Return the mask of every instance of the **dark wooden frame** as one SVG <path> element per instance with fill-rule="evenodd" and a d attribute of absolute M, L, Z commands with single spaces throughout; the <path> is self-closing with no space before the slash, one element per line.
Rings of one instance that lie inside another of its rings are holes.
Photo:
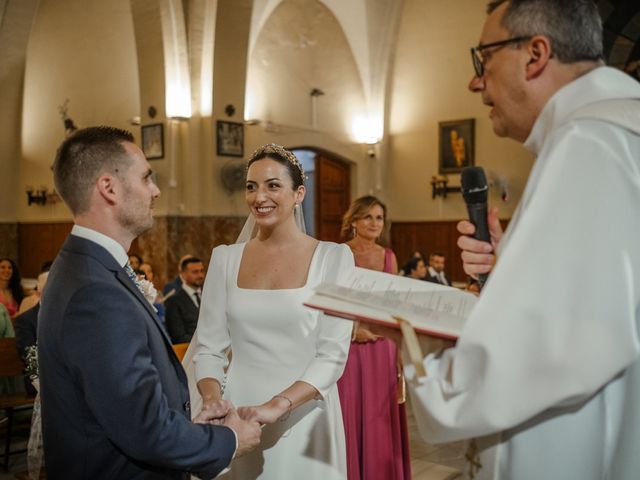
<path fill-rule="evenodd" d="M 475 119 L 465 119 L 452 121 L 439 122 L 439 157 L 438 172 L 441 174 L 454 173 L 460 173 L 464 167 L 475 165 Z M 456 158 L 451 135 L 454 130 L 457 134 L 459 139 L 463 139 L 464 151 L 463 159 L 460 163 Z"/>
<path fill-rule="evenodd" d="M 141 139 L 142 149 L 145 155 L 148 160 L 159 159 L 164 158 L 164 127 L 162 123 L 158 123 L 156 124 L 146 125 L 141 127 Z M 157 146 L 159 146 L 159 150 L 158 152 Z"/>
<path fill-rule="evenodd" d="M 235 122 L 221 121 L 220 120 L 216 122 L 217 155 L 223 156 L 244 157 L 244 123 Z"/>

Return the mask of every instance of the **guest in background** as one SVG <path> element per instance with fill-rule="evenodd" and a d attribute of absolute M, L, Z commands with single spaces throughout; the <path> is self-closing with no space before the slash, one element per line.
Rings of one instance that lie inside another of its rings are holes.
<path fill-rule="evenodd" d="M 52 265 L 52 261 L 47 261 L 42 264 L 37 280 L 35 291 L 30 295 L 24 298 L 20 304 L 18 315 L 20 315 L 28 310 L 32 308 L 39 303 L 42 292 L 48 276 L 48 273 Z"/>
<path fill-rule="evenodd" d="M 403 380 L 398 374 L 398 351 L 395 343 L 361 326 L 355 325 L 352 338 L 352 342 L 344 374 L 338 383 L 347 445 L 348 480 L 398 480 L 411 478 L 408 437 L 404 397 L 398 399 L 398 392 L 403 390 Z M 346 243 L 353 252 L 356 266 L 393 274 L 397 274 L 397 260 L 392 250 L 377 243 L 387 226 L 385 205 L 376 197 L 365 196 L 355 200 L 343 217 L 342 236 L 349 239 Z"/>
<path fill-rule="evenodd" d="M 445 265 L 445 258 L 444 254 L 435 252 L 437 253 L 432 253 L 429 257 L 429 263 L 428 274 L 426 280 L 433 283 L 437 283 L 442 285 L 449 286 L 451 285 L 451 281 L 445 273 L 444 271 Z"/>
<path fill-rule="evenodd" d="M 414 251 L 411 257 L 403 267 L 399 269 L 398 274 L 398 275 L 403 276 L 407 276 L 408 272 L 405 270 L 411 260 L 415 258 L 424 260 L 426 258 L 420 251 L 416 250 L 417 251 Z M 426 266 L 426 261 L 425 264 Z"/>
<path fill-rule="evenodd" d="M 15 334 L 12 321 L 8 311 L 4 305 L 0 304 L 0 338 L 13 338 Z M 0 394 L 14 394 L 21 391 L 19 378 L 15 377 L 0 376 Z"/>
<path fill-rule="evenodd" d="M 176 294 L 167 299 L 165 306 L 166 312 L 165 316 L 167 328 L 174 344 L 190 342 L 197 326 L 201 296 L 205 275 L 204 263 L 199 258 L 191 257 L 183 261 L 181 267 L 182 286 Z"/>
<path fill-rule="evenodd" d="M 19 306 L 24 297 L 24 292 L 21 285 L 21 277 L 19 271 L 15 262 L 8 258 L 0 258 L 0 302 L 7 310 L 12 319 L 15 317 L 19 309 Z"/>
<path fill-rule="evenodd" d="M 45 271 L 38 276 L 38 283 L 37 292 L 39 293 L 38 298 L 34 306 L 19 314 L 15 319 L 15 327 L 16 345 L 18 352 L 24 363 L 25 367 L 23 372 L 25 388 L 28 393 L 35 395 L 37 387 L 33 383 L 39 379 L 39 371 L 37 357 L 37 337 L 38 317 L 40 309 L 40 299 L 41 295 L 44 291 L 48 278 L 49 272 L 52 262 L 45 262 L 42 267 Z"/>
<path fill-rule="evenodd" d="M 138 270 L 144 274 L 145 279 L 149 281 L 155 285 L 154 278 L 154 274 L 152 266 L 148 263 L 142 263 L 139 268 Z"/>
<path fill-rule="evenodd" d="M 189 258 L 194 256 L 191 254 L 184 254 L 180 259 L 178 263 L 178 270 L 179 274 L 170 282 L 165 285 L 162 291 L 165 300 L 177 293 L 180 289 L 182 285 L 183 281 L 181 274 L 181 267 L 183 262 Z"/>
<path fill-rule="evenodd" d="M 168 335 L 168 331 L 166 325 L 164 299 L 161 293 L 156 288 L 155 284 L 149 278 L 154 279 L 153 271 L 150 265 L 146 263 L 142 263 L 139 269 L 134 271 L 138 279 L 138 285 L 144 293 L 144 295 L 147 300 L 155 309 L 158 317 Z"/>
<path fill-rule="evenodd" d="M 411 278 L 416 279 L 425 280 L 427 275 L 427 268 L 423 259 L 416 257 L 412 257 L 403 267 L 403 271 L 405 272 L 405 276 Z"/>
<path fill-rule="evenodd" d="M 142 258 L 140 255 L 136 254 L 130 254 L 128 258 L 129 258 L 129 262 L 131 266 L 134 271 L 139 269 L 142 264 L 144 263 Z"/>

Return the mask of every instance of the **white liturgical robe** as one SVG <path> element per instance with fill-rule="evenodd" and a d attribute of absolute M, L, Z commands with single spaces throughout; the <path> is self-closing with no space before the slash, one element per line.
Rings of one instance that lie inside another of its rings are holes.
<path fill-rule="evenodd" d="M 607 67 L 599 67 L 562 88 L 546 104 L 524 146 L 538 156 L 521 201 L 500 246 L 498 261 L 455 347 L 438 359 L 426 358 L 427 376 L 410 386 L 412 402 L 421 433 L 426 440 L 434 443 L 476 437 L 482 466 L 477 478 L 520 480 L 579 479 L 637 480 L 640 476 L 640 123 L 628 122 L 627 129 L 610 121 L 580 116 L 586 106 L 614 101 L 626 106 L 630 116 L 640 117 L 640 84 L 627 75 Z"/>

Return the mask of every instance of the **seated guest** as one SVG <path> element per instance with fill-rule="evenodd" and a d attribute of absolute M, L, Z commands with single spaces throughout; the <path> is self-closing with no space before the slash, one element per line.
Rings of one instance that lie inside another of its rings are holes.
<path fill-rule="evenodd" d="M 13 325 L 11 318 L 8 311 L 4 305 L 0 304 L 0 338 L 11 338 L 15 336 Z M 19 378 L 14 377 L 0 376 L 0 394 L 13 394 L 22 390 L 19 386 L 20 383 Z"/>
<path fill-rule="evenodd" d="M 189 258 L 194 256 L 190 254 L 184 254 L 180 259 L 178 263 L 178 269 L 179 273 L 177 277 L 170 282 L 165 285 L 162 291 L 165 300 L 179 291 L 182 285 L 183 281 L 182 277 L 180 272 L 182 263 Z"/>
<path fill-rule="evenodd" d="M 35 306 L 18 315 L 15 320 L 15 333 L 17 350 L 25 365 L 24 372 L 23 370 L 25 388 L 27 392 L 33 395 L 37 393 L 33 383 L 38 379 L 37 348 L 37 334 L 38 316 L 40 309 L 39 301 Z"/>
<path fill-rule="evenodd" d="M 35 291 L 30 295 L 24 298 L 20 305 L 18 315 L 20 315 L 28 310 L 32 308 L 40 301 L 40 297 L 50 269 L 53 261 L 47 261 L 42 264 L 37 280 Z"/>
<path fill-rule="evenodd" d="M 146 299 L 155 309 L 159 319 L 166 330 L 164 299 L 161 293 L 157 290 L 153 281 L 154 277 L 153 271 L 151 265 L 147 263 L 142 263 L 140 268 L 134 271 L 139 281 Z"/>
<path fill-rule="evenodd" d="M 35 395 L 37 388 L 33 385 L 38 379 L 37 344 L 37 336 L 38 316 L 40 309 L 40 298 L 48 279 L 49 270 L 53 262 L 49 261 L 42 264 L 42 268 L 43 272 L 38 276 L 38 284 L 37 288 L 38 296 L 35 305 L 25 311 L 20 313 L 15 319 L 15 333 L 17 350 L 25 365 L 23 374 L 25 388 L 28 393 Z"/>
<path fill-rule="evenodd" d="M 191 257 L 183 261 L 181 267 L 181 275 L 183 282 L 181 287 L 175 294 L 168 298 L 165 304 L 165 317 L 167 328 L 174 344 L 181 343 L 190 342 L 197 325 L 201 295 L 201 291 L 204 281 L 205 275 L 205 271 L 203 263 L 199 258 Z"/>
<path fill-rule="evenodd" d="M 24 292 L 21 285 L 21 277 L 18 268 L 14 261 L 8 258 L 0 258 L 0 304 L 4 305 L 10 316 L 14 318 L 19 310 L 19 306 L 24 297 Z"/>
<path fill-rule="evenodd" d="M 425 280 L 427 273 L 427 269 L 423 259 L 417 257 L 413 257 L 404 265 L 403 270 L 405 272 L 405 276 L 411 278 Z"/>
<path fill-rule="evenodd" d="M 436 283 L 443 285 L 450 286 L 451 284 L 450 279 L 446 275 L 444 271 L 445 265 L 445 256 L 441 253 L 432 253 L 429 258 L 429 263 L 428 274 L 426 280 L 431 282 Z"/>
<path fill-rule="evenodd" d="M 129 262 L 131 266 L 134 271 L 139 269 L 142 264 L 144 263 L 142 258 L 140 255 L 136 254 L 131 254 L 127 257 L 129 258 Z"/>

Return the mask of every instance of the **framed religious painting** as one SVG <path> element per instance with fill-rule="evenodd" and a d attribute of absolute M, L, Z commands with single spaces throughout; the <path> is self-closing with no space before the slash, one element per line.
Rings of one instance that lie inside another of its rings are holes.
<path fill-rule="evenodd" d="M 229 156 L 242 157 L 244 153 L 244 123 L 222 121 L 216 121 L 217 145 L 217 154 L 220 156 Z"/>
<path fill-rule="evenodd" d="M 147 125 L 141 127 L 142 148 L 143 152 L 148 160 L 159 159 L 164 158 L 164 141 L 163 126 L 162 122 L 157 124 Z"/>
<path fill-rule="evenodd" d="M 475 119 L 467 119 L 463 120 L 448 121 L 439 123 L 439 174 L 457 173 L 461 172 L 463 168 L 474 165 L 474 160 L 475 146 L 474 141 Z"/>

